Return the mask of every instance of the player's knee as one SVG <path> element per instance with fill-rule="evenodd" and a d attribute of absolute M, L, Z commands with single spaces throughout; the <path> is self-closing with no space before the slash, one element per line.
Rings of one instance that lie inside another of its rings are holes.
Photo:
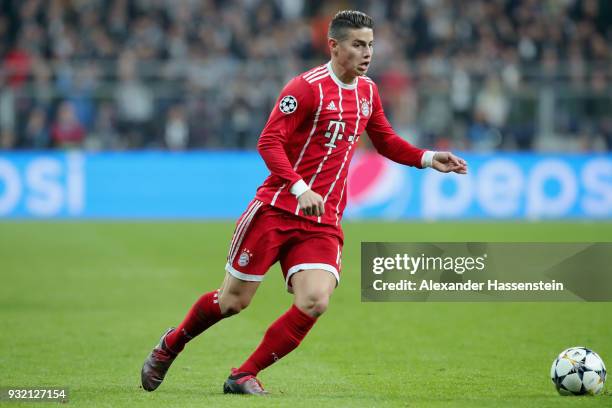
<path fill-rule="evenodd" d="M 313 317 L 318 317 L 322 315 L 327 310 L 329 303 L 329 294 L 321 292 L 323 293 L 312 293 L 307 295 L 297 306 L 303 311 L 309 315 Z"/>
<path fill-rule="evenodd" d="M 318 317 L 322 315 L 327 309 L 329 304 L 329 300 L 327 298 L 325 299 L 320 299 L 314 302 L 312 309 L 312 316 L 314 317 Z"/>
<path fill-rule="evenodd" d="M 229 316 L 237 314 L 249 306 L 250 302 L 250 298 L 242 296 L 226 295 L 219 296 L 220 307 L 222 315 Z"/>

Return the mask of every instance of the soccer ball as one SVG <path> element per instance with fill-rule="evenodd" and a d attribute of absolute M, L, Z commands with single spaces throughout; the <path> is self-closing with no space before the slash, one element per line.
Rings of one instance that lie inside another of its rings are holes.
<path fill-rule="evenodd" d="M 573 347 L 565 350 L 554 360 L 550 372 L 551 378 L 558 392 L 562 395 L 581 395 L 588 394 L 595 395 L 602 391 L 606 378 L 606 369 L 603 361 L 597 353 L 585 347 Z"/>

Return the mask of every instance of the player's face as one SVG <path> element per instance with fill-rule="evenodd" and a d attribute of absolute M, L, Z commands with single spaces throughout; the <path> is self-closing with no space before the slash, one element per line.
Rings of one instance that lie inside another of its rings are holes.
<path fill-rule="evenodd" d="M 349 29 L 347 38 L 332 45 L 332 55 L 336 60 L 350 76 L 355 76 L 365 75 L 371 62 L 373 54 L 373 30 L 370 28 L 360 28 L 358 29 Z"/>

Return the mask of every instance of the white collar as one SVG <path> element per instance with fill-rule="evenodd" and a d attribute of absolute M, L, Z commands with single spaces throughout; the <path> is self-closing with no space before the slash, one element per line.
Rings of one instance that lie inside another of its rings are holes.
<path fill-rule="evenodd" d="M 329 72 L 330 76 L 335 83 L 340 87 L 344 89 L 353 90 L 356 86 L 358 82 L 358 77 L 355 78 L 352 84 L 347 84 L 341 81 L 336 75 L 333 70 L 331 65 L 331 61 L 329 61 L 326 65 Z"/>

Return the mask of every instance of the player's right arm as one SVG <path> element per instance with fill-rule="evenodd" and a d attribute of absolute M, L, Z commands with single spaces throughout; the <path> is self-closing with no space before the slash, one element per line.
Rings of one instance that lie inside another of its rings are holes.
<path fill-rule="evenodd" d="M 281 92 L 278 99 L 260 136 L 257 147 L 258 151 L 272 174 L 282 179 L 289 186 L 290 192 L 296 196 L 300 209 L 307 215 L 314 215 L 318 216 L 323 214 L 323 200 L 321 196 L 310 189 L 299 174 L 294 170 L 288 158 L 285 147 L 296 130 L 314 115 L 315 97 L 313 90 L 303 78 L 297 77 L 289 82 Z"/>

